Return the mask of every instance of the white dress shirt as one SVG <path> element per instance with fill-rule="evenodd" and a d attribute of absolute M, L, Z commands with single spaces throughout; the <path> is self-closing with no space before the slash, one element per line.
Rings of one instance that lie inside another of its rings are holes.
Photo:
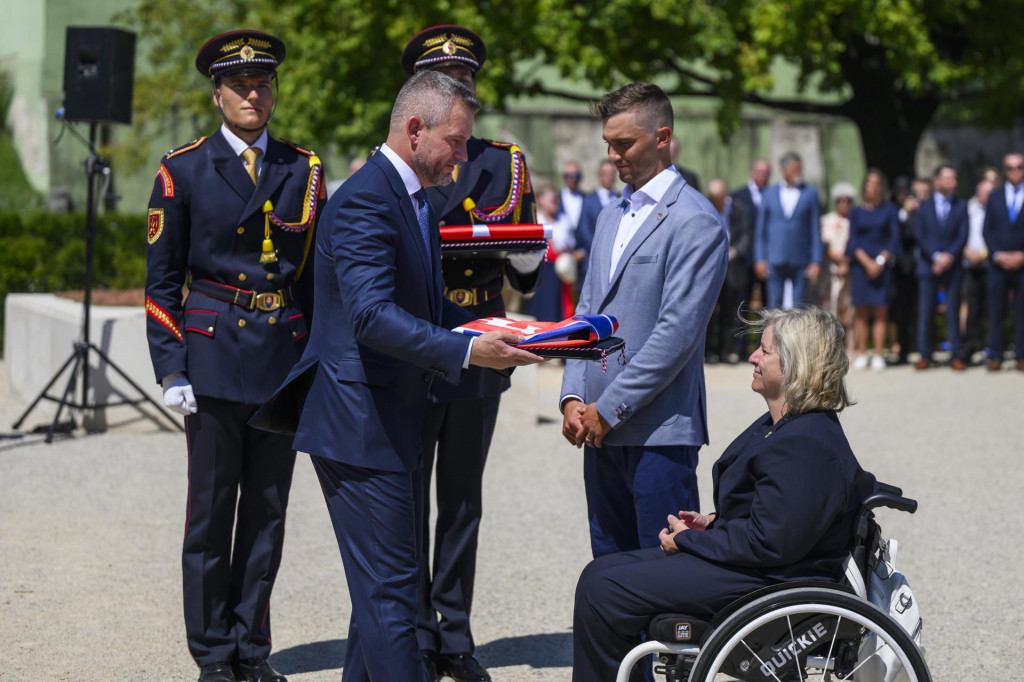
<path fill-rule="evenodd" d="M 748 180 L 747 184 L 754 207 L 760 209 L 762 198 L 762 191 L 753 180 Z"/>
<path fill-rule="evenodd" d="M 780 183 L 780 201 L 784 214 L 787 219 L 791 218 L 794 213 L 800 198 L 801 190 L 801 186 L 790 186 L 784 181 Z"/>
<path fill-rule="evenodd" d="M 232 132 L 226 125 L 222 123 L 220 130 L 231 148 L 238 157 L 240 162 L 245 166 L 245 162 L 241 155 L 247 148 L 258 148 L 260 152 L 256 159 L 256 173 L 258 178 L 261 171 L 263 158 L 265 157 L 268 141 L 268 134 L 265 128 L 257 140 L 252 144 L 247 143 Z"/>
<path fill-rule="evenodd" d="M 424 187 L 418 177 L 410 166 L 393 150 L 386 144 L 380 145 L 380 151 L 392 164 L 398 172 L 409 195 L 415 209 L 418 210 L 417 202 L 413 195 Z M 468 368 L 474 341 L 474 337 L 469 337 L 470 342 L 462 365 L 463 369 Z M 431 264 L 436 267 L 438 264 Z"/>
<path fill-rule="evenodd" d="M 1009 182 L 1004 182 L 1006 200 L 1008 211 L 1012 212 L 1016 209 L 1015 213 L 1019 216 L 1021 211 L 1022 201 L 1024 201 L 1024 184 L 1015 187 Z"/>
<path fill-rule="evenodd" d="M 659 173 L 641 188 L 635 190 L 628 184 L 623 191 L 623 211 L 612 248 L 609 281 L 614 274 L 619 261 L 629 242 L 654 208 L 661 200 L 669 187 L 678 175 L 671 167 Z"/>
<path fill-rule="evenodd" d="M 573 231 L 578 225 L 582 209 L 583 195 L 577 192 L 571 192 L 568 188 L 562 187 L 560 194 L 560 198 L 562 210 L 568 217 Z"/>

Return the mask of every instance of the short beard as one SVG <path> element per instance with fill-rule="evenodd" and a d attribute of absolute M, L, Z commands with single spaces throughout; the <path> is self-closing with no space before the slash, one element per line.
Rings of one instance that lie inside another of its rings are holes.
<path fill-rule="evenodd" d="M 413 166 L 418 176 L 427 180 L 428 186 L 443 186 L 452 183 L 452 175 L 444 171 L 445 162 L 439 162 L 435 165 L 430 164 L 424 159 L 418 155 L 413 154 Z"/>

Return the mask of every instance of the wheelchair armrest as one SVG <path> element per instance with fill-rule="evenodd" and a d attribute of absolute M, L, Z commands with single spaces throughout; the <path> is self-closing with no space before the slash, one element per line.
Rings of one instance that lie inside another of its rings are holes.
<path fill-rule="evenodd" d="M 909 498 L 903 497 L 899 494 L 895 494 L 883 491 L 870 496 L 862 503 L 862 513 L 869 510 L 880 507 L 885 507 L 900 511 L 908 512 L 912 514 L 916 512 L 918 505 L 917 501 Z"/>
<path fill-rule="evenodd" d="M 876 480 L 876 487 L 878 492 L 882 493 L 886 493 L 897 496 L 902 496 L 903 493 L 902 489 L 896 486 L 885 483 Z"/>

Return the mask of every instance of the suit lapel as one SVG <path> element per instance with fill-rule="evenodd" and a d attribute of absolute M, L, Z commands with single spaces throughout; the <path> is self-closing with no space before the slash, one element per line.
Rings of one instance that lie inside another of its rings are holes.
<path fill-rule="evenodd" d="M 592 303 L 596 306 L 588 313 L 596 314 L 609 289 L 609 275 L 611 251 L 619 222 L 622 215 L 622 201 L 621 197 L 614 205 L 616 210 L 603 211 L 599 216 L 599 220 L 595 230 L 594 242 L 590 251 L 593 260 L 588 269 L 588 280 L 592 278 L 597 282 L 597 295 L 592 298 Z"/>
<path fill-rule="evenodd" d="M 276 191 L 291 173 L 290 169 L 283 156 L 284 146 L 272 138 L 268 138 L 267 152 L 264 156 L 257 185 L 249 198 L 242 217 L 243 220 L 254 213 L 261 213 L 264 204 Z M 246 180 L 252 185 L 251 181 L 246 174 Z M 278 216 L 286 220 L 289 216 Z"/>
<path fill-rule="evenodd" d="M 244 202 L 248 203 L 256 189 L 245 169 L 243 164 L 225 139 L 220 129 L 211 138 L 212 147 L 211 154 L 211 159 L 217 172 L 239 197 Z"/>
<path fill-rule="evenodd" d="M 376 163 L 384 172 L 389 182 L 401 209 L 404 219 L 403 223 L 407 233 L 406 241 L 415 245 L 415 250 L 419 254 L 424 276 L 430 283 L 428 297 L 432 318 L 437 321 L 439 311 L 437 297 L 437 279 L 435 268 L 421 234 L 415 206 L 400 175 L 391 162 L 382 153 L 377 153 L 370 157 L 370 162 Z"/>
<path fill-rule="evenodd" d="M 661 200 L 654 207 L 644 222 L 630 240 L 616 266 L 616 270 L 608 284 L 608 289 L 605 293 L 605 298 L 620 278 L 629 260 L 643 242 L 661 225 L 668 213 L 668 208 L 676 202 L 685 182 L 679 175 L 667 189 Z"/>

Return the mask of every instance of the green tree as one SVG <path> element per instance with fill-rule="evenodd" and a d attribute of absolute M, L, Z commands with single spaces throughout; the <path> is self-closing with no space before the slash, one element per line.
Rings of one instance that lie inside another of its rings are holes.
<path fill-rule="evenodd" d="M 911 173 L 920 135 L 936 115 L 988 125 L 1008 125 L 1024 103 L 1024 3 L 1018 0 L 604 0 L 595 3 L 560 0 L 435 0 L 415 3 L 393 0 L 231 0 L 211 8 L 210 2 L 142 0 L 131 19 L 142 31 L 151 69 L 136 89 L 142 121 L 173 109 L 205 133 L 213 123 L 208 92 L 196 86 L 198 74 L 189 71 L 196 47 L 216 30 L 255 25 L 280 35 L 289 45 L 288 65 L 282 70 L 278 119 L 296 140 L 346 149 L 370 146 L 381 138 L 392 99 L 403 79 L 398 56 L 407 39 L 423 27 L 446 22 L 466 24 L 486 37 L 490 61 L 480 78 L 482 99 L 497 107 L 513 94 L 548 94 L 588 100 L 587 92 L 562 90 L 539 78 L 529 65 L 554 64 L 563 76 L 602 91 L 632 80 L 657 79 L 672 94 L 717 99 L 719 127 L 725 139 L 736 128 L 742 104 L 754 104 L 787 111 L 847 116 L 860 130 L 867 162 L 893 175 Z M 774 99 L 771 67 L 781 59 L 798 68 L 800 97 Z"/>

